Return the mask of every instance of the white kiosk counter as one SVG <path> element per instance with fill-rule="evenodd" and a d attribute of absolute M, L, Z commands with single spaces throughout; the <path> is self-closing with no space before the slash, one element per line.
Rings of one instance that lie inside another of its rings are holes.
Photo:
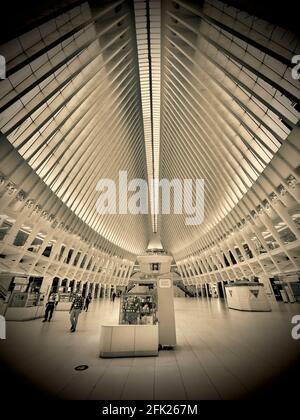
<path fill-rule="evenodd" d="M 23 321 L 30 320 L 43 317 L 45 309 L 44 302 L 44 293 L 36 293 L 22 292 L 14 291 L 11 295 L 6 308 L 5 315 L 5 319 L 8 321 Z"/>
<path fill-rule="evenodd" d="M 30 307 L 8 307 L 5 314 L 5 319 L 8 321 L 24 321 L 31 320 L 44 317 L 43 316 L 45 311 L 45 307 L 43 306 L 34 306 Z"/>
<path fill-rule="evenodd" d="M 101 325 L 100 346 L 100 357 L 104 358 L 119 357 L 153 356 L 158 356 L 158 325 L 143 325 L 111 324 Z"/>
<path fill-rule="evenodd" d="M 228 306 L 229 308 L 244 311 L 271 311 L 270 303 L 269 303 L 264 287 L 263 283 L 249 282 L 235 282 L 237 283 L 229 284 L 225 285 L 226 294 Z"/>

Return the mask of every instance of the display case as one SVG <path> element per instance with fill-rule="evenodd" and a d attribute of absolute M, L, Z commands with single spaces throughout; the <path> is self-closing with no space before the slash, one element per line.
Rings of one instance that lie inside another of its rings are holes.
<path fill-rule="evenodd" d="M 41 303 L 42 305 L 41 300 L 43 300 L 44 294 L 37 293 L 19 292 L 15 292 L 15 290 L 12 294 L 9 304 L 9 307 L 28 307 L 39 306 Z"/>
<path fill-rule="evenodd" d="M 143 284 L 136 282 L 131 282 L 126 289 L 127 291 L 121 295 L 120 308 L 119 325 L 115 324 L 106 324 L 101 326 L 100 351 L 100 357 L 125 357 L 148 356 L 157 356 L 159 344 L 158 336 L 157 303 L 157 291 L 153 283 Z"/>
<path fill-rule="evenodd" d="M 121 296 L 120 309 L 120 315 L 119 322 L 120 324 L 135 325 L 152 325 L 157 323 L 157 299 L 155 291 L 144 293 L 126 293 Z"/>
<path fill-rule="evenodd" d="M 58 296 L 58 301 L 56 306 L 56 310 L 61 311 L 69 311 L 71 308 L 72 303 L 74 296 L 72 293 L 68 292 L 69 293 L 59 293 Z"/>
<path fill-rule="evenodd" d="M 44 293 L 33 292 L 35 293 L 13 291 L 11 295 L 8 304 L 5 315 L 6 320 L 12 320 L 19 321 L 33 319 L 41 317 L 44 311 Z"/>
<path fill-rule="evenodd" d="M 72 302 L 73 298 L 73 294 L 69 293 L 59 293 L 58 296 L 58 301 L 61 302 Z"/>
<path fill-rule="evenodd" d="M 112 325 L 106 324 L 101 326 L 100 347 L 100 357 L 104 358 L 119 357 L 157 356 L 159 344 L 158 341 L 158 325 Z"/>

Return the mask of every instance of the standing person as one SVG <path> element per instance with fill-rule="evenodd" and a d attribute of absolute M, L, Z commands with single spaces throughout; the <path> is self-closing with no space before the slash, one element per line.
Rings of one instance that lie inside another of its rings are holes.
<path fill-rule="evenodd" d="M 83 308 L 84 304 L 84 297 L 80 294 L 82 293 L 77 293 L 73 301 L 70 311 L 70 316 L 71 326 L 70 331 L 75 333 L 79 315 L 81 312 Z"/>
<path fill-rule="evenodd" d="M 48 301 L 46 305 L 46 308 L 44 318 L 42 322 L 46 322 L 46 321 L 50 322 L 52 318 L 55 307 L 57 300 L 57 298 L 56 293 L 51 293 L 48 299 Z"/>
<path fill-rule="evenodd" d="M 85 303 L 84 308 L 87 313 L 88 309 L 90 303 L 92 299 L 92 297 L 91 293 L 89 293 L 86 298 L 85 301 Z"/>
<path fill-rule="evenodd" d="M 116 293 L 114 292 L 113 291 L 112 298 L 113 303 L 116 297 Z"/>

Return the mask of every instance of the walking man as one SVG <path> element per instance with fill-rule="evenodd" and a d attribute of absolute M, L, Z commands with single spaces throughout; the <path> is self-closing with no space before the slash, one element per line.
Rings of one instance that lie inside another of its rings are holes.
<path fill-rule="evenodd" d="M 48 321 L 49 322 L 51 321 L 52 317 L 58 297 L 57 297 L 56 293 L 51 293 L 47 302 L 46 307 L 45 313 L 43 321 L 44 322 Z"/>
<path fill-rule="evenodd" d="M 83 308 L 84 304 L 84 297 L 80 294 L 82 293 L 77 293 L 73 301 L 70 311 L 70 318 L 71 326 L 70 331 L 75 333 L 79 315 L 81 312 Z"/>
<path fill-rule="evenodd" d="M 89 293 L 86 298 L 85 300 L 85 304 L 84 308 L 87 313 L 88 309 L 90 303 L 92 299 L 92 297 L 91 293 Z"/>

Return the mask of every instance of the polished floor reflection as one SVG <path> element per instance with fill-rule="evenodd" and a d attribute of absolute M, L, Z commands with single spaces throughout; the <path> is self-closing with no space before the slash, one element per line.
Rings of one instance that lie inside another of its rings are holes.
<path fill-rule="evenodd" d="M 300 356 L 300 340 L 291 339 L 291 319 L 294 314 L 300 314 L 300 304 L 274 304 L 272 313 L 253 313 L 228 310 L 222 300 L 175 298 L 178 345 L 175 350 L 161 351 L 159 357 L 137 358 L 103 359 L 98 358 L 100 327 L 102 322 L 118 322 L 119 299 L 113 303 L 107 300 L 92 302 L 89 312 L 81 314 L 77 332 L 73 334 L 69 332 L 69 318 L 67 312 L 56 312 L 51 323 L 43 323 L 39 320 L 24 322 L 7 322 L 7 339 L 0 342 L 1 360 L 13 366 L 18 375 L 29 384 L 33 384 L 46 395 L 61 399 L 182 399 L 225 399 L 248 398 L 271 386 Z M 82 371 L 74 371 L 75 366 L 88 365 L 89 369 Z"/>

